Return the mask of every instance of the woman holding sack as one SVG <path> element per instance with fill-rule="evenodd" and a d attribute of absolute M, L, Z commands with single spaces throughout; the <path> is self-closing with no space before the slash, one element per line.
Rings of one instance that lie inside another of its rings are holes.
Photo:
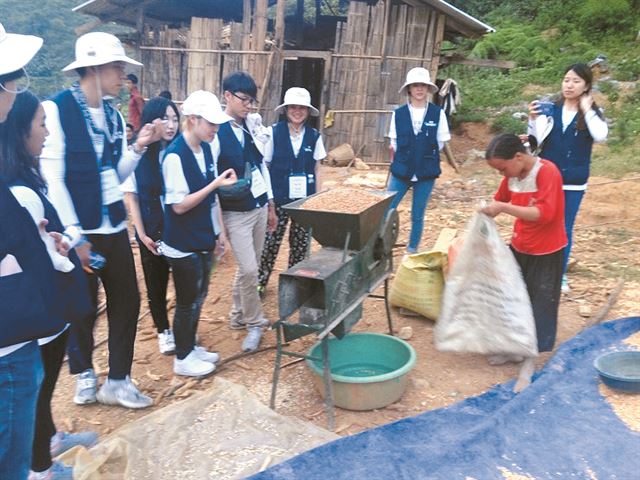
<path fill-rule="evenodd" d="M 288 215 L 282 207 L 295 200 L 309 196 L 320 190 L 318 171 L 319 162 L 327 156 L 321 135 L 316 129 L 306 125 L 310 115 L 316 117 L 320 114 L 318 109 L 311 105 L 310 93 L 305 88 L 293 87 L 287 90 L 284 97 L 284 102 L 275 109 L 276 113 L 286 115 L 286 120 L 273 125 L 271 135 L 273 142 L 266 147 L 272 146 L 272 151 L 266 151 L 265 160 L 269 168 L 278 221 L 276 229 L 273 233 L 267 232 L 261 258 L 258 289 L 262 298 L 264 293 L 282 242 L 289 219 Z M 303 260 L 309 247 L 307 230 L 292 220 L 289 235 L 289 268 Z"/>
<path fill-rule="evenodd" d="M 216 176 L 210 144 L 215 138 L 219 125 L 229 121 L 230 117 L 224 113 L 217 98 L 213 93 L 201 90 L 190 94 L 181 107 L 185 117 L 183 133 L 177 137 L 167 149 L 162 168 L 165 191 L 164 225 L 160 247 L 162 252 L 171 266 L 176 294 L 176 303 L 173 330 L 175 342 L 174 374 L 186 376 L 202 376 L 212 372 L 219 357 L 217 353 L 207 351 L 202 347 L 196 345 L 196 334 L 201 308 L 207 294 L 217 236 L 215 228 L 217 224 L 221 225 L 219 210 L 216 206 L 216 188 L 236 183 L 237 178 L 233 169 L 229 169 Z"/>
<path fill-rule="evenodd" d="M 529 134 L 534 135 L 540 146 L 540 156 L 553 162 L 559 169 L 562 175 L 563 182 L 565 217 L 565 227 L 568 239 L 568 244 L 564 253 L 562 287 L 562 291 L 566 292 L 570 291 L 566 274 L 567 266 L 572 244 L 572 233 L 575 220 L 586 189 L 589 176 L 593 142 L 604 142 L 608 133 L 608 127 L 601 110 L 595 103 L 591 93 L 593 78 L 591 70 L 586 64 L 578 63 L 566 68 L 562 83 L 561 99 L 555 103 L 534 101 L 529 104 Z"/>
<path fill-rule="evenodd" d="M 72 469 L 57 462 L 52 462 L 52 458 L 77 445 L 91 447 L 97 440 L 97 434 L 93 432 L 71 434 L 57 431 L 52 417 L 51 406 L 52 395 L 61 369 L 66 349 L 69 323 L 79 321 L 91 312 L 93 308 L 90 301 L 88 285 L 79 259 L 72 247 L 77 243 L 81 236 L 78 228 L 72 227 L 65 230 L 55 209 L 46 197 L 46 185 L 39 171 L 38 159 L 48 132 L 44 124 L 45 112 L 37 97 L 29 92 L 24 92 L 18 95 L 6 122 L 0 126 L 0 173 L 9 184 L 12 193 L 21 205 L 32 215 L 34 222 L 39 223 L 45 218 L 47 231 L 56 232 L 62 235 L 69 248 L 68 257 L 62 256 L 49 245 L 49 254 L 56 271 L 54 279 L 59 305 L 50 316 L 62 318 L 67 324 L 57 334 L 38 340 L 44 371 L 44 378 L 37 402 L 30 480 L 66 478 L 71 478 Z M 42 231 L 43 242 L 51 244 L 47 232 Z"/>
<path fill-rule="evenodd" d="M 417 253 L 423 232 L 425 211 L 436 179 L 441 174 L 439 152 L 451 138 L 445 113 L 442 109 L 430 101 L 433 94 L 438 91 L 437 86 L 431 81 L 429 71 L 421 67 L 416 67 L 407 72 L 406 81 L 398 93 L 407 95 L 407 103 L 396 109 L 392 116 L 389 134 L 392 159 L 388 192 L 397 192 L 389 208 L 397 208 L 407 191 L 412 187 L 413 195 L 411 213 L 411 231 L 406 254 Z"/>
<path fill-rule="evenodd" d="M 159 352 L 168 355 L 175 353 L 175 343 L 174 336 L 169 324 L 166 298 L 170 267 L 166 258 L 159 253 L 157 243 L 161 240 L 163 228 L 163 204 L 164 186 L 162 175 L 161 162 L 167 147 L 179 132 L 180 115 L 176 106 L 173 102 L 163 97 L 155 97 L 145 104 L 140 121 L 144 125 L 160 118 L 164 126 L 162 138 L 148 146 L 133 174 L 120 186 L 125 195 L 125 200 L 135 227 L 147 292 L 149 307 L 153 321 L 158 333 Z"/>

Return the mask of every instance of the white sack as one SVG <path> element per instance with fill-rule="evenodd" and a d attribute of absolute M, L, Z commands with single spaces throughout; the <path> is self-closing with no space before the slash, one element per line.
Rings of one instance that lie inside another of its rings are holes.
<path fill-rule="evenodd" d="M 463 246 L 447 279 L 439 321 L 435 325 L 434 339 L 437 350 L 486 354 L 509 354 L 529 357 L 538 355 L 535 324 L 529 296 L 519 267 L 509 248 L 501 238 L 493 219 L 484 214 L 478 213 L 471 220 Z"/>

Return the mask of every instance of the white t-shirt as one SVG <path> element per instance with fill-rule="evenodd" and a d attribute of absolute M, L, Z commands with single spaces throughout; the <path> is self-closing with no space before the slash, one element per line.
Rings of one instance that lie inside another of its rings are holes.
<path fill-rule="evenodd" d="M 305 132 L 305 127 L 303 127 L 297 136 L 290 133 L 290 139 L 293 149 L 294 155 L 298 156 L 302 143 Z M 314 160 L 319 161 L 326 157 L 326 150 L 324 145 L 322 136 L 320 134 L 315 145 L 313 156 Z M 270 164 L 273 158 L 274 143 L 270 141 L 270 143 L 266 145 L 264 159 L 267 164 Z M 273 127 L 269 127 L 271 137 L 273 138 Z"/>
<path fill-rule="evenodd" d="M 180 157 L 174 153 L 170 153 L 164 159 L 162 165 L 162 170 L 165 187 L 164 205 L 168 205 L 179 204 L 191 193 L 185 176 L 183 171 Z M 162 255 L 172 258 L 185 258 L 194 252 L 183 252 L 163 242 L 162 241 L 161 246 Z M 219 234 L 221 230 L 218 220 L 218 213 L 217 200 L 211 207 L 211 217 L 215 234 Z M 202 149 L 198 152 L 192 151 L 196 159 L 199 168 L 204 177 L 206 173 L 206 165 L 204 152 Z"/>
<path fill-rule="evenodd" d="M 221 173 L 218 168 L 218 161 L 221 151 L 219 139 L 217 135 L 210 144 L 213 158 L 216 176 L 217 176 Z M 267 195 L 268 199 L 273 199 L 273 193 L 269 171 L 267 167 L 266 161 L 262 161 L 260 168 L 260 172 L 264 179 L 267 189 Z M 231 122 L 230 125 L 234 134 L 244 149 L 244 136 L 245 130 L 234 122 Z M 269 140 L 263 147 L 265 152 L 273 150 L 272 135 Z"/>
<path fill-rule="evenodd" d="M 58 106 L 52 101 L 44 101 L 42 104 L 46 114 L 46 126 L 50 134 L 46 139 L 40 159 L 40 165 L 42 173 L 48 184 L 48 195 L 56 209 L 64 226 L 77 225 L 79 221 L 69 192 L 65 182 L 66 164 L 65 166 L 66 139 L 62 128 Z M 116 170 L 118 179 L 123 182 L 135 169 L 141 156 L 127 148 L 126 138 L 123 134 L 121 149 L 123 153 Z M 117 225 L 112 225 L 108 215 L 103 215 L 102 224 L 96 229 L 84 231 L 82 233 L 103 234 L 110 234 L 119 232 L 127 228 L 126 219 Z M 101 158 L 104 147 L 103 135 L 93 135 L 91 129 L 87 126 L 97 158 Z M 103 129 L 105 125 L 105 117 L 104 110 L 100 108 L 88 108 L 93 120 L 97 127 Z M 122 115 L 118 112 L 120 119 L 124 123 Z"/>
<path fill-rule="evenodd" d="M 443 110 L 441 108 L 437 132 L 437 139 L 440 151 L 444 146 L 445 142 L 449 141 L 451 137 L 446 116 Z M 426 114 L 426 108 L 418 108 L 414 107 L 410 104 L 408 104 L 413 126 L 414 134 L 416 135 L 421 131 L 423 122 Z M 397 151 L 397 135 L 395 119 L 395 110 L 392 115 L 390 127 L 388 135 L 391 147 L 394 151 Z M 411 181 L 417 181 L 417 176 L 414 175 Z"/>

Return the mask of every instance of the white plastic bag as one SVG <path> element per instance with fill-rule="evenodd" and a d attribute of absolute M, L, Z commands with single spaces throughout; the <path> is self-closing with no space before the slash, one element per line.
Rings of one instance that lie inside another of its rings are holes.
<path fill-rule="evenodd" d="M 519 267 L 511 251 L 501 238 L 493 219 L 484 214 L 478 213 L 472 219 L 462 248 L 446 282 L 441 314 L 433 332 L 437 350 L 486 354 L 506 354 L 532 357 L 538 354 L 535 324 L 529 296 Z"/>

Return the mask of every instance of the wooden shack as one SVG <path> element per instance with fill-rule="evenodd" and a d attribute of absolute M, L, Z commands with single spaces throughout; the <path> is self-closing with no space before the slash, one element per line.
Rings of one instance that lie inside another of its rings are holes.
<path fill-rule="evenodd" d="M 144 67 L 140 74 L 143 95 L 150 97 L 167 88 L 178 102 L 193 90 L 206 89 L 221 95 L 221 81 L 227 73 L 242 69 L 253 75 L 258 86 L 258 109 L 267 124 L 277 120 L 274 109 L 282 100 L 285 90 L 292 86 L 303 86 L 311 92 L 312 102 L 322 113 L 316 126 L 323 132 L 328 148 L 348 141 L 365 161 L 386 161 L 386 135 L 392 110 L 406 100 L 397 93 L 407 71 L 416 65 L 428 68 L 435 80 L 440 66 L 452 61 L 442 53 L 443 40 L 458 37 L 479 37 L 493 29 L 442 0 L 255 0 L 145 0 L 90 0 L 75 8 L 79 12 L 95 16 L 102 22 L 114 22 L 132 27 L 135 32 L 123 39 L 138 51 Z"/>

